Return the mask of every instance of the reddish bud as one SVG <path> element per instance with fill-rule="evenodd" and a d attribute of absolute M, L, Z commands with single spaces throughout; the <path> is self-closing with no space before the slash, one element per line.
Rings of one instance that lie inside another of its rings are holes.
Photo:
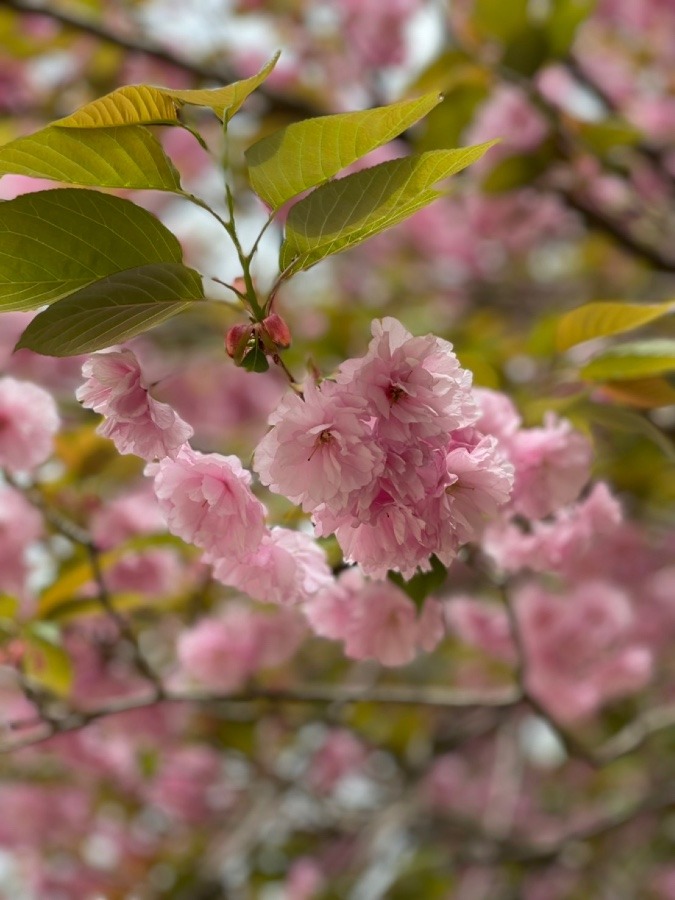
<path fill-rule="evenodd" d="M 226 350 L 229 356 L 237 361 L 241 360 L 252 333 L 252 326 L 249 324 L 239 324 L 231 327 L 227 332 L 225 340 L 225 344 Z"/>
<path fill-rule="evenodd" d="M 279 315 L 273 313 L 264 319 L 262 324 L 266 332 L 277 347 L 286 348 L 290 346 L 291 342 L 291 334 L 287 324 Z"/>

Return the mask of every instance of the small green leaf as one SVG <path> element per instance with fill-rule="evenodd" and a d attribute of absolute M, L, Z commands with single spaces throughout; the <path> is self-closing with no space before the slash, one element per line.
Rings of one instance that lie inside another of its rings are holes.
<path fill-rule="evenodd" d="M 280 267 L 287 275 L 309 268 L 324 258 L 342 251 L 363 241 L 402 221 L 440 196 L 441 192 L 431 187 L 438 182 L 460 171 L 481 157 L 496 141 L 462 149 L 432 151 L 386 162 L 321 186 L 293 206 L 288 216 L 285 239 L 280 252 Z"/>
<path fill-rule="evenodd" d="M 67 117 L 56 121 L 54 125 L 61 128 L 108 128 L 114 126 L 163 124 L 179 124 L 179 110 L 185 104 L 211 108 L 222 119 L 229 120 L 238 110 L 246 99 L 271 73 L 279 57 L 278 52 L 255 76 L 217 89 L 191 90 L 172 90 L 143 84 L 124 86 L 83 106 Z"/>
<path fill-rule="evenodd" d="M 559 321 L 557 332 L 557 349 L 564 351 L 575 345 L 591 339 L 613 335 L 629 331 L 651 322 L 675 310 L 675 301 L 668 301 L 663 303 L 647 305 L 618 302 L 595 302 L 584 305 L 565 314 Z"/>
<path fill-rule="evenodd" d="M 34 309 L 60 299 L 114 272 L 152 263 L 181 263 L 182 253 L 178 240 L 155 216 L 127 200 L 93 191 L 73 189 L 57 189 L 23 195 L 0 204 L 0 311 Z"/>
<path fill-rule="evenodd" d="M 231 119 L 251 93 L 265 81 L 274 68 L 280 56 L 278 51 L 256 75 L 221 88 L 210 90 L 173 90 L 163 89 L 164 93 L 179 101 L 192 105 L 211 108 L 226 124 Z"/>
<path fill-rule="evenodd" d="M 433 554 L 430 560 L 432 570 L 425 572 L 418 572 L 410 579 L 406 581 L 399 573 L 390 571 L 387 578 L 398 586 L 421 608 L 426 597 L 442 586 L 445 582 L 447 575 L 447 568 Z"/>
<path fill-rule="evenodd" d="M 632 342 L 611 348 L 584 366 L 579 373 L 584 379 L 592 381 L 617 380 L 644 378 L 675 371 L 675 340 L 662 339 L 649 341 Z"/>
<path fill-rule="evenodd" d="M 252 372 L 263 373 L 269 371 L 269 364 L 263 347 L 260 341 L 255 341 L 253 346 L 244 356 L 241 362 L 241 367 L 248 371 Z"/>
<path fill-rule="evenodd" d="M 181 192 L 179 174 L 155 137 L 143 126 L 124 126 L 105 128 L 80 128 L 76 129 L 51 126 L 28 136 L 20 138 L 0 147 L 0 174 L 20 174 L 82 186 L 156 190 Z"/>
<path fill-rule="evenodd" d="M 373 150 L 385 144 L 414 124 L 440 102 L 442 98 L 436 91 L 416 99 L 404 101 L 380 108 L 308 119 L 288 126 L 256 142 L 245 153 L 248 166 L 250 183 L 258 195 L 273 209 L 277 209 L 294 196 L 327 181 L 340 171 Z"/>
<path fill-rule="evenodd" d="M 24 631 L 25 650 L 22 662 L 25 676 L 32 682 L 58 696 L 66 696 L 69 692 L 73 678 L 73 669 L 71 661 L 67 653 L 57 642 L 57 638 L 44 627 L 45 623 L 35 623 Z"/>
<path fill-rule="evenodd" d="M 92 352 L 109 347 L 135 336 L 189 308 L 194 302 L 204 298 L 201 278 L 197 272 L 179 264 L 166 263 L 138 267 L 111 275 L 86 287 L 67 298 L 56 303 L 40 314 L 29 324 L 17 345 L 17 349 L 24 347 L 45 355 L 66 356 Z"/>

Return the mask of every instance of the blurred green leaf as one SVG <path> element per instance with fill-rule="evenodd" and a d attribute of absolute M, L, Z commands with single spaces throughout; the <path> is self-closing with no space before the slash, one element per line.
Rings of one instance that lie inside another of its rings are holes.
<path fill-rule="evenodd" d="M 183 257 L 180 244 L 171 232 L 153 215 L 129 201 L 97 192 L 74 189 L 58 189 L 23 195 L 0 204 L 0 307 L 2 311 L 33 309 L 60 299 L 99 279 L 119 271 L 150 263 L 179 263 Z"/>
<path fill-rule="evenodd" d="M 529 0 L 474 0 L 472 7 L 472 20 L 479 32 L 488 37 L 495 38 L 505 43 L 511 40 L 528 25 L 528 14 Z"/>
<path fill-rule="evenodd" d="M 533 23 L 528 25 L 508 40 L 502 59 L 504 65 L 525 76 L 533 76 L 550 57 L 550 50 L 548 38 L 545 28 L 541 23 Z"/>
<path fill-rule="evenodd" d="M 132 125 L 106 128 L 67 128 L 52 126 L 0 147 L 0 174 L 17 174 L 83 186 L 137 189 L 151 189 L 175 192 L 181 192 L 179 174 L 155 137 L 144 127 Z"/>
<path fill-rule="evenodd" d="M 641 435 L 656 445 L 671 462 L 675 462 L 675 446 L 661 430 L 643 415 L 635 411 L 609 404 L 584 401 L 578 408 L 591 423 L 599 425 L 610 430 Z"/>
<path fill-rule="evenodd" d="M 273 209 L 277 209 L 290 199 L 308 189 L 325 182 L 340 171 L 373 150 L 387 143 L 415 123 L 443 99 L 436 91 L 416 99 L 404 101 L 380 108 L 308 119 L 288 126 L 265 137 L 251 146 L 245 153 L 251 185 L 258 195 Z"/>
<path fill-rule="evenodd" d="M 603 156 L 618 147 L 633 146 L 639 143 L 642 138 L 642 133 L 638 128 L 623 120 L 616 118 L 609 118 L 599 122 L 582 122 L 577 124 L 577 132 L 587 147 L 597 155 Z"/>
<path fill-rule="evenodd" d="M 28 680 L 58 696 L 66 696 L 69 692 L 73 678 L 73 668 L 70 658 L 66 652 L 58 643 L 58 630 L 39 622 L 28 625 L 22 634 L 25 648 L 22 660 L 24 673 Z"/>
<path fill-rule="evenodd" d="M 675 387 L 665 378 L 646 378 L 630 380 L 618 380 L 606 383 L 601 389 L 603 395 L 614 402 L 645 409 L 651 409 L 666 406 L 675 405 Z"/>
<path fill-rule="evenodd" d="M 509 156 L 498 162 L 482 181 L 481 186 L 487 193 L 499 193 L 519 188 L 530 184 L 547 171 L 554 159 L 553 147 L 547 142 L 538 149 L 528 154 L 516 154 Z"/>
<path fill-rule="evenodd" d="M 552 56 L 559 57 L 563 56 L 567 53 L 575 38 L 579 25 L 583 23 L 593 11 L 597 4 L 597 0 L 555 0 L 550 5 L 550 9 L 546 25 L 550 48 Z"/>
<path fill-rule="evenodd" d="M 611 348 L 584 366 L 580 371 L 581 376 L 586 380 L 598 381 L 619 379 L 619 380 L 649 377 L 675 371 L 675 340 L 661 339 L 657 340 L 632 342 Z"/>
<path fill-rule="evenodd" d="M 15 619 L 19 606 L 19 601 L 15 597 L 2 593 L 0 595 L 0 619 L 12 620 Z"/>
<path fill-rule="evenodd" d="M 193 270 L 175 263 L 142 266 L 113 274 L 82 289 L 69 297 L 54 304 L 31 321 L 18 342 L 17 349 L 25 347 L 42 354 L 56 356 L 78 355 L 106 348 L 135 336 L 187 309 L 196 301 L 204 299 L 201 277 Z"/>
<path fill-rule="evenodd" d="M 280 268 L 289 274 L 309 268 L 321 260 L 355 245 L 402 221 L 440 196 L 441 192 L 431 186 L 460 171 L 481 157 L 497 141 L 461 149 L 433 151 L 383 163 L 321 186 L 293 206 L 288 217 L 285 238 L 280 255 Z"/>
<path fill-rule="evenodd" d="M 595 302 L 584 305 L 565 314 L 558 323 L 556 344 L 559 351 L 564 351 L 575 345 L 591 339 L 613 335 L 629 331 L 651 322 L 675 310 L 675 301 L 668 301 L 663 303 L 650 305 L 619 302 Z"/>

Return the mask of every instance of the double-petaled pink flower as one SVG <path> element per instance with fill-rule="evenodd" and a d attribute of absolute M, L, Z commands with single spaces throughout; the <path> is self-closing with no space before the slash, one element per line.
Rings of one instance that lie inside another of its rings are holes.
<path fill-rule="evenodd" d="M 97 427 L 97 432 L 113 441 L 119 453 L 137 455 L 149 461 L 166 457 L 175 458 L 179 450 L 193 434 L 193 429 L 177 415 L 170 405 L 156 401 L 150 394 L 135 355 L 128 349 L 94 355 L 83 364 L 82 373 L 87 380 L 76 392 L 77 399 L 85 406 L 103 415 L 105 420 Z"/>

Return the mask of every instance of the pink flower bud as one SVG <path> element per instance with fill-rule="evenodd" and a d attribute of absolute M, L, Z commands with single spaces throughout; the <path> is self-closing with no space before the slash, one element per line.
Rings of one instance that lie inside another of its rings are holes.
<path fill-rule="evenodd" d="M 263 319 L 263 327 L 276 346 L 283 348 L 289 347 L 291 343 L 291 334 L 287 324 L 279 315 L 274 313 Z"/>
<path fill-rule="evenodd" d="M 252 328 L 251 324 L 239 324 L 231 327 L 226 334 L 225 342 L 226 350 L 229 356 L 239 362 L 242 356 L 251 336 Z"/>

